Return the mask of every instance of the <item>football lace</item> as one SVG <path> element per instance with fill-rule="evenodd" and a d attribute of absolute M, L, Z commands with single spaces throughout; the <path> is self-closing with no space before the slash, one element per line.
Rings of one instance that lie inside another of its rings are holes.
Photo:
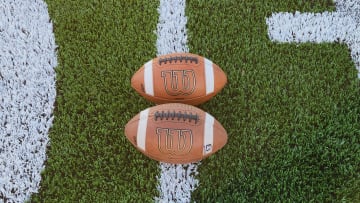
<path fill-rule="evenodd" d="M 177 112 L 173 111 L 156 111 L 154 114 L 155 120 L 156 122 L 159 118 L 161 120 L 165 119 L 166 120 L 175 120 L 175 119 L 179 121 L 181 120 L 183 121 L 187 121 L 187 119 L 190 123 L 193 119 L 195 121 L 195 125 L 199 120 L 199 116 L 197 114 L 187 113 L 182 113 L 181 111 Z"/>
<path fill-rule="evenodd" d="M 197 57 L 187 56 L 175 56 L 171 57 L 165 58 L 160 58 L 159 61 L 159 65 L 166 64 L 168 63 L 166 62 L 172 63 L 172 62 L 176 63 L 178 61 L 181 63 L 183 61 L 187 62 L 185 63 L 191 62 L 189 63 L 195 62 L 193 63 L 198 64 L 198 59 Z"/>

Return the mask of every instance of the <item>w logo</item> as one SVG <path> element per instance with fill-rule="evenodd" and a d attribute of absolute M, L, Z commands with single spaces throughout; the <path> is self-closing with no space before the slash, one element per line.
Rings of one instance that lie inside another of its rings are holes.
<path fill-rule="evenodd" d="M 180 155 L 184 155 L 188 153 L 189 153 L 192 148 L 193 142 L 193 138 L 192 131 L 189 129 L 182 129 L 162 128 L 156 128 L 156 132 L 158 139 L 158 147 L 159 151 L 165 154 Z"/>
<path fill-rule="evenodd" d="M 195 72 L 192 70 L 167 70 L 161 72 L 161 77 L 163 78 L 165 90 L 166 91 L 168 95 L 175 96 L 181 95 L 186 96 L 192 94 L 194 90 L 196 85 Z"/>

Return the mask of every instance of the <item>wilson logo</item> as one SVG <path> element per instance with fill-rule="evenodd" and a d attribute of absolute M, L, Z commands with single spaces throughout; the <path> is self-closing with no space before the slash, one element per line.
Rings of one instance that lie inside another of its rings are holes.
<path fill-rule="evenodd" d="M 161 76 L 163 79 L 164 83 L 164 87 L 167 94 L 173 96 L 180 96 L 178 95 L 186 96 L 192 94 L 196 86 L 196 82 L 195 73 L 193 70 L 167 70 L 161 72 Z"/>
<path fill-rule="evenodd" d="M 193 142 L 193 135 L 191 130 L 189 129 L 182 129 L 162 128 L 156 128 L 156 132 L 158 139 L 158 147 L 159 151 L 165 154 L 182 155 L 189 153 L 192 148 Z"/>

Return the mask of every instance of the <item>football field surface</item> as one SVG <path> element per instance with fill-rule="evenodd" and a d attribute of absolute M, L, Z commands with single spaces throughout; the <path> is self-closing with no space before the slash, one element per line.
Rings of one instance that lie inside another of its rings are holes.
<path fill-rule="evenodd" d="M 360 23 L 355 14 L 359 14 L 360 6 L 356 1 L 337 1 L 352 5 L 348 15 L 337 14 L 338 8 L 335 1 L 258 1 L 223 0 L 219 1 L 187 1 L 180 5 L 178 0 L 174 10 L 163 8 L 160 1 L 66 0 L 46 0 L 48 15 L 52 23 L 56 46 L 57 62 L 51 62 L 55 66 L 56 80 L 56 95 L 52 110 L 52 125 L 48 132 L 48 142 L 43 167 L 40 184 L 29 192 L 21 183 L 0 177 L 0 202 L 23 201 L 23 197 L 31 202 L 262 202 L 360 202 L 360 121 L 359 38 Z M 228 143 L 220 151 L 198 163 L 186 165 L 168 165 L 151 160 L 135 149 L 124 135 L 124 126 L 131 118 L 144 109 L 154 105 L 138 95 L 130 86 L 130 78 L 143 64 L 159 55 L 181 50 L 206 57 L 221 67 L 228 77 L 228 83 L 219 94 L 199 107 L 214 116 L 228 132 Z M 338 31 L 339 37 L 330 34 L 343 26 L 331 27 L 327 33 L 325 23 L 321 31 L 316 31 L 318 12 L 322 17 L 335 16 L 349 24 L 347 31 Z M 295 27 L 285 23 L 298 21 L 295 13 L 306 15 L 312 19 Z M 8 77 L 0 67 L 0 85 L 7 84 Z M 0 159 L 0 176 L 10 169 L 1 163 L 9 163 Z M 1 179 L 14 183 L 13 190 L 1 185 Z M 0 128 L 0 142 L 4 136 L 16 136 Z M 282 24 L 275 21 L 285 16 L 291 16 Z M 0 23 L 0 44 L 3 30 Z M 28 191 L 26 196 L 18 191 Z M 291 37 L 286 37 L 285 32 L 289 32 Z M 4 124 L 6 120 L 0 120 L 0 125 Z"/>

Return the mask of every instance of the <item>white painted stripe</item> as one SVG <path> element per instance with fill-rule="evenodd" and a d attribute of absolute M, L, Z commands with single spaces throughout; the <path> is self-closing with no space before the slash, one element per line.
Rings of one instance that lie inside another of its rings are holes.
<path fill-rule="evenodd" d="M 145 93 L 149 95 L 154 96 L 153 79 L 153 73 L 152 66 L 153 60 L 152 60 L 148 62 L 143 66 L 145 66 L 144 71 L 144 77 Z"/>
<path fill-rule="evenodd" d="M 269 18 L 265 19 L 268 26 L 268 35 L 271 40 L 281 42 L 295 42 L 299 43 L 304 42 L 312 42 L 316 43 L 327 42 L 337 42 L 346 43 L 351 51 L 351 56 L 358 71 L 358 78 L 360 78 L 360 4 L 360 0 L 336 0 L 336 12 L 310 13 L 305 13 L 295 12 L 294 14 L 288 12 L 274 13 Z"/>
<path fill-rule="evenodd" d="M 213 146 L 213 133 L 214 117 L 207 113 L 206 114 L 205 118 L 204 133 L 204 141 L 203 154 L 206 155 L 212 152 Z"/>
<path fill-rule="evenodd" d="M 214 91 L 214 74 L 213 65 L 212 61 L 209 60 L 205 58 L 205 73 L 206 89 L 206 93 L 207 95 L 213 93 Z"/>
<path fill-rule="evenodd" d="M 139 122 L 137 132 L 137 146 L 144 151 L 146 150 L 146 135 L 147 125 L 148 119 L 149 109 L 146 109 L 142 111 L 141 110 L 140 115 Z"/>
<path fill-rule="evenodd" d="M 185 6 L 186 0 L 160 0 L 160 5 L 158 9 L 159 15 L 159 19 L 157 27 L 157 40 L 156 44 L 157 48 L 157 56 L 161 55 L 173 53 L 178 52 L 189 52 L 189 48 L 187 46 L 187 39 L 186 28 L 187 18 L 185 14 Z"/>
<path fill-rule="evenodd" d="M 56 96 L 54 68 L 57 64 L 55 39 L 52 31 L 53 27 L 49 17 L 46 4 L 41 0 L 0 0 L 0 7 L 0 202 L 24 202 L 28 201 L 32 193 L 37 193 L 40 185 L 41 173 L 45 167 L 44 163 L 46 159 L 46 149 L 49 142 L 48 133 L 53 121 L 52 113 Z"/>
<path fill-rule="evenodd" d="M 159 15 L 159 19 L 157 27 L 157 55 L 167 54 L 177 52 L 190 52 L 186 44 L 187 42 L 186 25 L 187 19 L 185 15 L 185 0 L 160 0 L 160 5 L 158 9 Z M 199 163 L 187 164 L 174 164 L 160 163 L 160 168 L 161 172 L 158 178 L 159 182 L 158 186 L 159 193 L 159 197 L 155 197 L 156 202 L 191 202 L 191 192 L 197 188 L 199 181 L 194 177 L 198 174 L 197 169 Z"/>

